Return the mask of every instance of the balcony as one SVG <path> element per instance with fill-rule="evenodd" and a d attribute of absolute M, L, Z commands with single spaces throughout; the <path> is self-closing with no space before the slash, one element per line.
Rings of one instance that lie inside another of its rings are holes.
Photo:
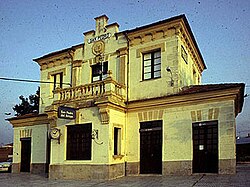
<path fill-rule="evenodd" d="M 105 79 L 105 80 L 79 86 L 60 89 L 57 89 L 53 91 L 54 95 L 54 100 L 53 104 L 55 105 L 59 104 L 69 104 L 76 103 L 80 105 L 87 102 L 88 101 L 95 101 L 93 102 L 102 101 L 109 101 L 113 100 L 114 101 L 118 104 L 124 104 L 124 102 L 126 98 L 126 90 L 125 86 L 120 84 L 114 80 L 113 80 L 111 76 L 110 76 Z"/>

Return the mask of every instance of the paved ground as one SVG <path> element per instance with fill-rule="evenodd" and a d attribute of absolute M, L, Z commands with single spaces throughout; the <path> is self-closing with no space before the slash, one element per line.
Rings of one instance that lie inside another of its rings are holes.
<path fill-rule="evenodd" d="M 250 187 L 250 164 L 241 164 L 237 166 L 237 175 L 204 175 L 182 176 L 144 176 L 124 177 L 119 179 L 108 181 L 89 181 L 57 180 L 52 180 L 38 175 L 34 175 L 27 173 L 16 174 L 6 173 L 0 173 L 0 187 L 17 186 L 35 186 L 33 187 L 42 186 L 49 186 L 58 187 L 56 186 L 65 187 L 78 186 L 89 187 L 91 186 L 96 187 L 101 186 L 114 187 L 118 186 L 127 187 L 157 187 L 159 186 L 176 187 L 180 186 L 185 187 L 193 187 L 191 186 L 200 187 Z"/>

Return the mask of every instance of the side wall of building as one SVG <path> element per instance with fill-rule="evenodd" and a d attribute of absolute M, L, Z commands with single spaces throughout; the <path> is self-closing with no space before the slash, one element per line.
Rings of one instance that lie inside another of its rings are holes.
<path fill-rule="evenodd" d="M 162 120 L 163 122 L 162 162 L 162 175 L 168 175 L 177 174 L 179 175 L 192 174 L 193 149 L 192 128 L 192 123 L 198 122 L 218 120 L 218 147 L 219 169 L 218 173 L 223 174 L 231 174 L 235 173 L 236 158 L 235 155 L 235 131 L 234 102 L 223 100 L 225 101 L 207 102 L 203 105 L 201 101 L 198 103 L 191 103 L 194 105 L 186 105 L 166 106 L 160 107 L 156 106 L 148 109 L 129 111 L 128 116 L 127 133 L 126 131 L 127 143 L 127 166 L 126 170 L 128 175 L 136 175 L 140 173 L 140 135 L 139 130 L 140 126 L 139 122 L 158 120 Z"/>
<path fill-rule="evenodd" d="M 30 165 L 30 172 L 36 174 L 44 174 L 46 170 L 47 156 L 47 124 L 40 124 L 42 125 L 30 126 L 22 127 L 18 127 L 14 128 L 14 134 L 13 159 L 13 163 L 12 172 L 15 173 L 19 173 L 21 169 L 22 153 L 22 139 L 29 138 L 30 138 L 31 142 L 31 146 Z"/>
<path fill-rule="evenodd" d="M 60 141 L 60 145 L 57 140 L 52 140 L 51 147 L 50 177 L 55 179 L 59 178 L 68 179 L 72 179 L 76 178 L 81 179 L 111 179 L 124 176 L 125 174 L 125 166 L 124 162 L 125 148 L 125 112 L 113 109 L 108 109 L 107 114 L 109 117 L 109 123 L 102 123 L 102 118 L 97 107 L 92 107 L 88 108 L 78 109 L 76 120 L 69 120 L 61 119 L 57 119 L 57 126 L 60 130 L 61 134 Z M 67 155 L 67 126 L 73 126 L 76 124 L 80 124 L 84 126 L 86 124 L 92 124 L 91 156 L 91 160 L 67 160 L 66 153 Z M 114 128 L 118 128 L 121 129 L 120 149 L 119 155 L 114 155 Z"/>

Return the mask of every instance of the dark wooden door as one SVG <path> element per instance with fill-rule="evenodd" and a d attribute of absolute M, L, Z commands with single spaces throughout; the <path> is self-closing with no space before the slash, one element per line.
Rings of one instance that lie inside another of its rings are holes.
<path fill-rule="evenodd" d="M 142 122 L 140 125 L 140 173 L 143 174 L 161 174 L 162 172 L 162 121 L 153 121 L 149 122 Z"/>
<path fill-rule="evenodd" d="M 30 172 L 30 168 L 31 154 L 31 138 L 22 138 L 21 141 L 21 166 L 20 171 L 23 172 Z"/>
<path fill-rule="evenodd" d="M 218 122 L 216 121 L 209 121 L 211 122 L 193 123 L 193 173 L 218 173 Z"/>

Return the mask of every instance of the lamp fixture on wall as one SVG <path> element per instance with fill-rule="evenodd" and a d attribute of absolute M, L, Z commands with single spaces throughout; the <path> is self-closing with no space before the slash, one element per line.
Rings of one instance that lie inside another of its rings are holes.
<path fill-rule="evenodd" d="M 168 66 L 166 69 L 167 72 L 170 72 L 171 76 L 171 86 L 175 86 L 174 85 L 173 75 L 170 67 Z"/>
<path fill-rule="evenodd" d="M 92 138 L 96 144 L 97 143 L 98 145 L 102 145 L 103 143 L 103 141 L 99 142 L 97 142 L 98 138 L 99 132 L 98 134 L 98 129 L 93 129 L 92 134 L 91 133 Z"/>

